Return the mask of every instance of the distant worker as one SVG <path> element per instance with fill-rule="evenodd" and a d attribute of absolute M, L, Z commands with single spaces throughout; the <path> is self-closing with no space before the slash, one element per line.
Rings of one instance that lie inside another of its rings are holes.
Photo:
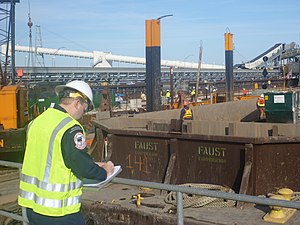
<path fill-rule="evenodd" d="M 257 106 L 259 113 L 259 118 L 260 120 L 265 119 L 265 103 L 264 94 L 261 94 L 257 101 Z"/>
<path fill-rule="evenodd" d="M 188 101 L 186 100 L 184 100 L 183 105 L 183 107 L 180 114 L 180 119 L 181 121 L 188 120 L 193 120 L 193 112 L 189 105 Z"/>
<path fill-rule="evenodd" d="M 184 98 L 183 99 L 184 96 L 182 92 L 183 91 L 178 91 L 176 99 L 177 104 L 177 108 L 180 108 L 182 104 L 182 102 Z"/>
<path fill-rule="evenodd" d="M 102 181 L 112 174 L 115 165 L 110 161 L 106 163 L 100 162 L 94 162 L 92 158 L 87 152 L 85 136 L 85 132 L 82 126 L 78 121 L 84 113 L 94 108 L 93 101 L 93 94 L 89 85 L 83 81 L 76 80 L 64 85 L 56 86 L 55 91 L 59 98 L 60 104 L 53 104 L 44 112 L 29 124 L 27 130 L 27 140 L 25 154 L 20 177 L 20 190 L 18 198 L 18 204 L 25 208 L 28 220 L 30 225 L 70 224 L 85 225 L 84 217 L 81 213 L 81 203 L 83 178 L 87 178 Z"/>
<path fill-rule="evenodd" d="M 169 104 L 171 95 L 170 90 L 169 92 L 168 88 L 165 95 L 167 104 Z"/>
<path fill-rule="evenodd" d="M 194 86 L 191 92 L 191 101 L 194 102 L 195 102 L 196 98 L 195 99 L 196 95 L 196 91 Z"/>
<path fill-rule="evenodd" d="M 124 102 L 123 97 L 121 97 L 125 95 L 117 93 L 116 95 L 115 93 L 115 102 L 121 104 Z"/>
<path fill-rule="evenodd" d="M 141 97 L 142 101 L 146 101 L 146 97 L 145 93 L 141 92 Z"/>
<path fill-rule="evenodd" d="M 243 95 L 246 96 L 247 95 L 247 91 L 244 87 L 243 89 Z"/>

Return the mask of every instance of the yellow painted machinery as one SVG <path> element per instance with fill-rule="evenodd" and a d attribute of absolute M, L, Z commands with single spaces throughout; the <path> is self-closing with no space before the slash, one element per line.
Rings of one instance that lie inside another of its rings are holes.
<path fill-rule="evenodd" d="M 0 123 L 4 128 L 5 129 L 14 129 L 23 127 L 27 124 L 28 120 L 28 102 L 27 89 L 18 85 L 10 85 L 8 86 L 4 86 L 4 87 L 0 89 L 0 105 L 1 109 L 0 114 Z"/>
<path fill-rule="evenodd" d="M 25 148 L 25 126 L 28 122 L 28 110 L 27 89 L 19 85 L 9 85 L 3 86 L 0 90 L 0 160 L 5 160 L 17 162 L 22 162 L 24 154 Z"/>
<path fill-rule="evenodd" d="M 21 1 L 17 0 L 12 0 L 10 1 L 1 1 L 1 6 L 0 6 L 3 12 L 0 19 L 7 23 L 6 29 L 1 29 L 2 47 L 6 45 L 6 51 L 2 55 L 0 65 L 0 159 L 4 160 L 20 162 L 22 161 L 25 149 L 25 131 L 24 127 L 28 122 L 28 93 L 26 88 L 15 83 L 15 76 L 23 76 L 23 70 L 16 72 L 15 63 L 15 5 Z M 2 8 L 2 4 L 6 5 Z"/>

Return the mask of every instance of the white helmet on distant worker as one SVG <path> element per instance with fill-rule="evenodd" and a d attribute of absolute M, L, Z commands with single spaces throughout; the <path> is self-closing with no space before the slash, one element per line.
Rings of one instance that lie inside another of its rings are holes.
<path fill-rule="evenodd" d="M 262 94 L 259 96 L 263 98 L 264 96 L 264 94 Z"/>
<path fill-rule="evenodd" d="M 89 105 L 93 108 L 94 108 L 93 99 L 93 95 L 92 91 L 90 87 L 86 82 L 78 80 L 75 80 L 70 82 L 65 85 L 59 85 L 55 87 L 55 91 L 58 96 L 66 88 L 70 88 L 76 90 L 85 96 L 81 96 L 87 98 L 86 100 L 89 100 Z"/>

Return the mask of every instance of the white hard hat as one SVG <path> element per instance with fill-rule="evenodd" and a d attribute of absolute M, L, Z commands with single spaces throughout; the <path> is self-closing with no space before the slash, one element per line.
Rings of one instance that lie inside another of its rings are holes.
<path fill-rule="evenodd" d="M 261 94 L 260 97 L 264 97 L 264 94 Z"/>
<path fill-rule="evenodd" d="M 59 92 L 60 93 L 66 88 L 70 88 L 76 90 L 84 95 L 83 97 L 86 97 L 88 101 L 89 99 L 90 104 L 88 105 L 92 106 L 93 109 L 94 107 L 93 98 L 93 94 L 91 89 L 89 85 L 86 82 L 78 80 L 75 80 L 70 82 L 65 85 L 59 85 L 55 87 L 55 91 L 58 96 L 59 96 Z"/>

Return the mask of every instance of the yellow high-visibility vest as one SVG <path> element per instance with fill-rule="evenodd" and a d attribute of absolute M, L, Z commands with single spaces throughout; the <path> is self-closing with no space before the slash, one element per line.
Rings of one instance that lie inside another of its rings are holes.
<path fill-rule="evenodd" d="M 189 107 L 189 109 L 185 109 L 185 113 L 183 117 L 183 119 L 191 119 L 193 114 L 192 115 L 192 111 Z"/>
<path fill-rule="evenodd" d="M 29 124 L 28 131 L 28 137 L 22 169 L 20 184 L 20 193 L 18 197 L 18 204 L 24 207 L 31 208 L 37 213 L 49 216 L 62 216 L 80 211 L 82 190 L 82 181 L 75 176 L 70 169 L 65 166 L 61 150 L 61 141 L 65 131 L 75 125 L 82 126 L 67 113 L 52 108 L 48 108 L 47 110 Z"/>

